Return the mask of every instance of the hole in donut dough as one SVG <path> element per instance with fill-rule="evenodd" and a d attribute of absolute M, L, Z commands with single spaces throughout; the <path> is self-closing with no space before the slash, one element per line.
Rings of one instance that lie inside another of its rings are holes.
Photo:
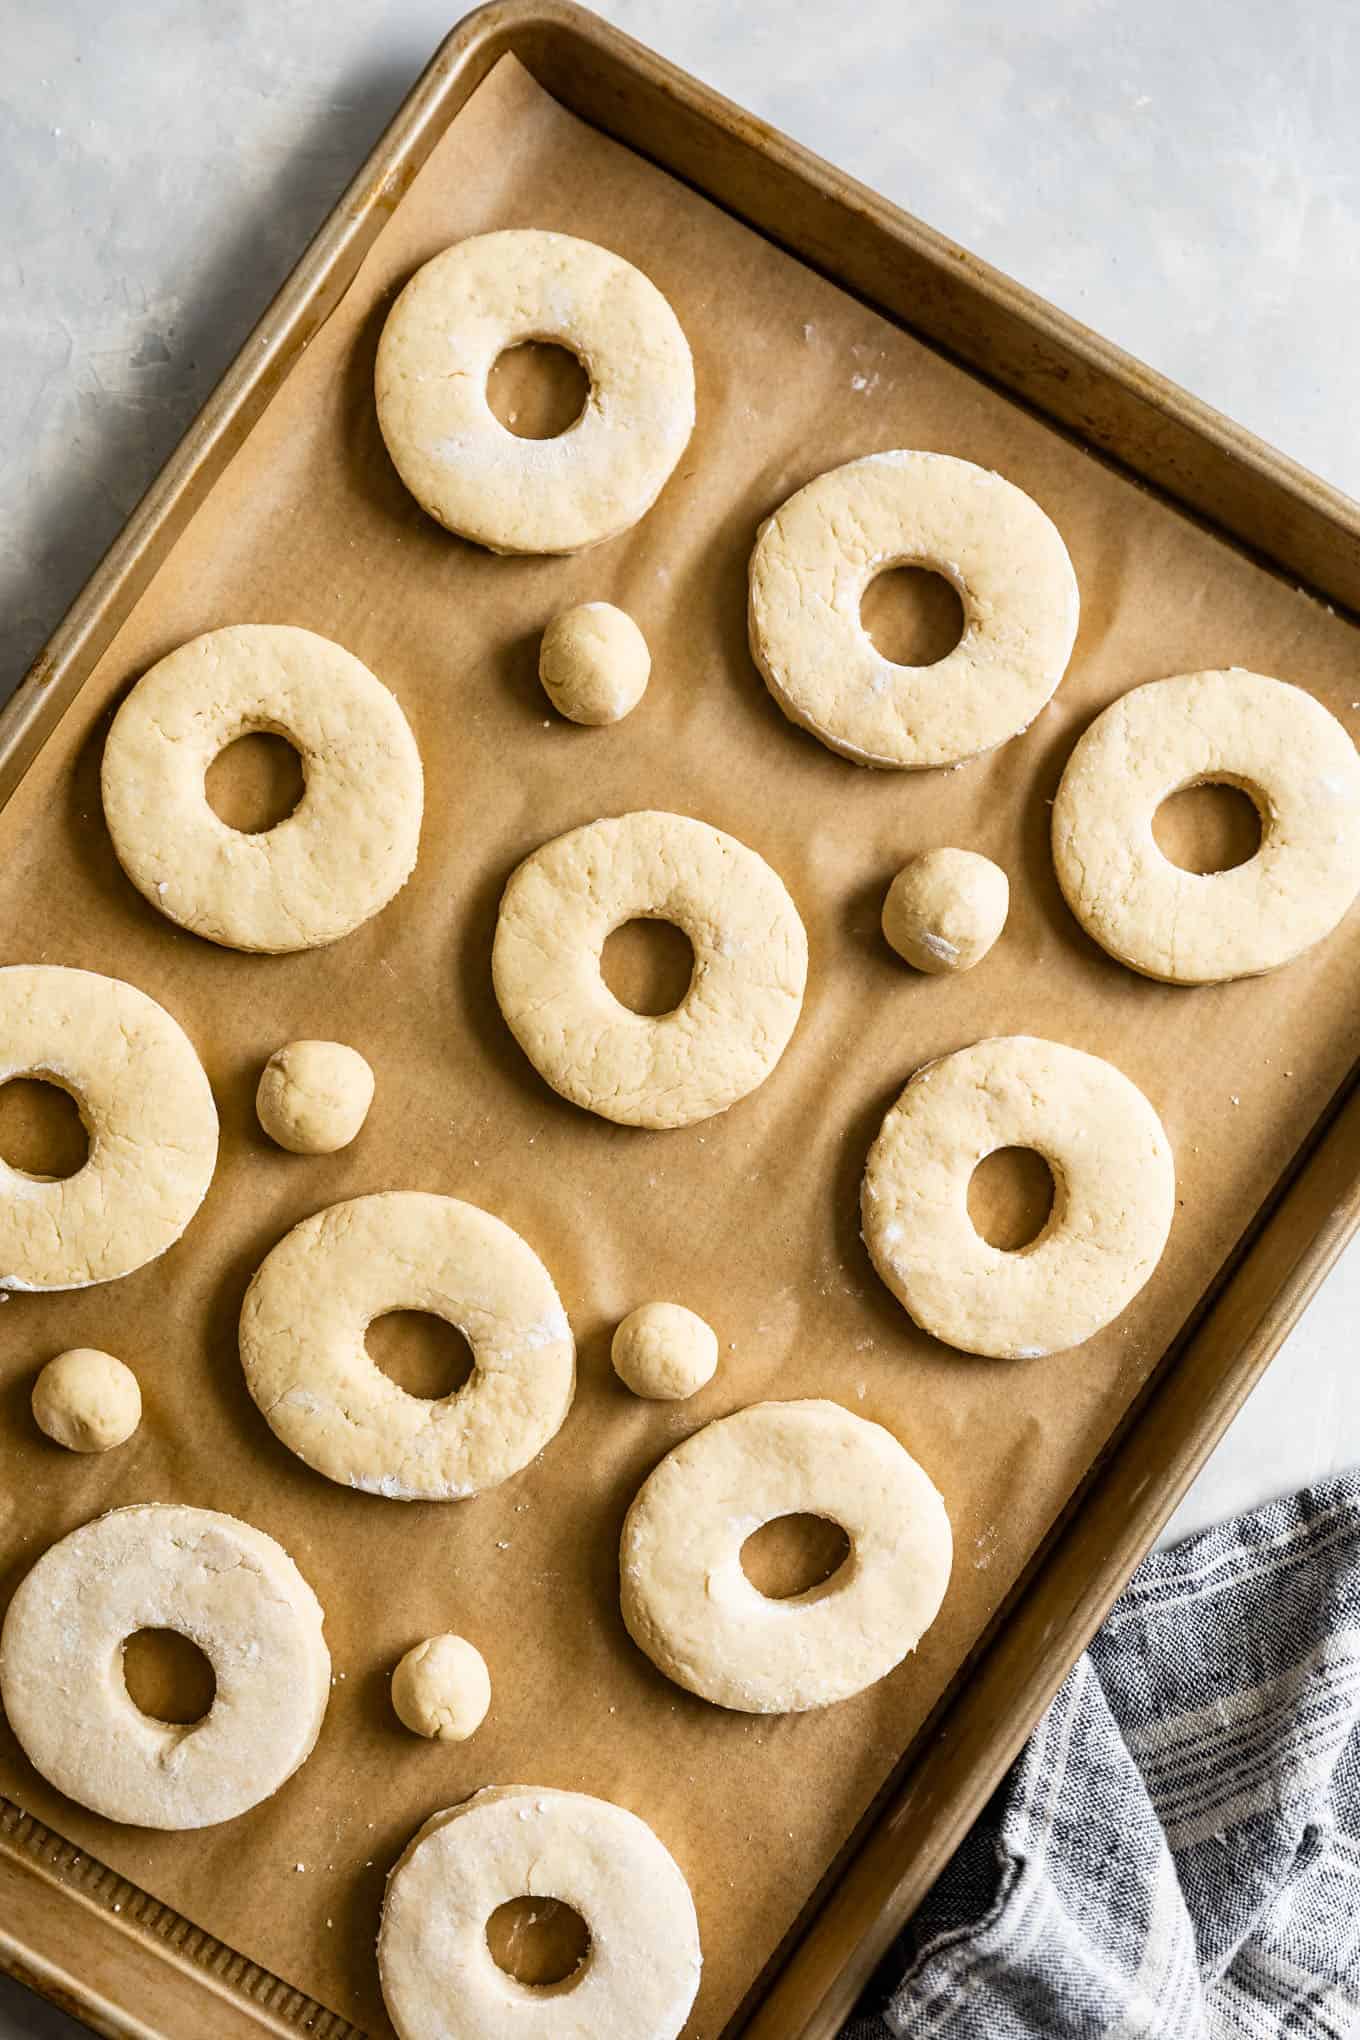
<path fill-rule="evenodd" d="M 576 1983 L 590 1951 L 590 1932 L 582 1916 L 562 1900 L 525 1896 L 507 1901 L 490 1914 L 486 1927 L 487 1946 L 498 1967 L 523 1985 L 540 1990 Z"/>
<path fill-rule="evenodd" d="M 980 1236 L 992 1246 L 1005 1251 L 1018 1251 L 1036 1240 L 1048 1224 L 1055 1200 L 1055 1181 L 1047 1160 L 1035 1150 L 1008 1146 L 988 1154 L 978 1164 L 969 1183 L 967 1199 L 969 1217 Z"/>
<path fill-rule="evenodd" d="M 205 793 L 210 807 L 229 828 L 251 835 L 267 832 L 289 818 L 301 800 L 306 785 L 301 758 L 287 737 L 271 731 L 252 731 L 229 743 L 211 763 L 205 776 Z"/>
<path fill-rule="evenodd" d="M 952 584 L 942 575 L 926 566 L 903 564 L 883 570 L 868 585 L 861 600 L 860 621 L 876 650 L 893 664 L 923 668 L 937 663 L 953 651 L 963 636 L 966 620 L 961 599 Z"/>
<path fill-rule="evenodd" d="M 579 360 L 570 350 L 556 343 L 530 340 L 505 350 L 492 366 L 487 383 L 487 402 L 493 414 L 506 429 L 520 438 L 553 439 L 569 429 L 582 414 L 590 393 L 590 378 Z"/>
<path fill-rule="evenodd" d="M 475 1365 L 471 1349 L 460 1330 L 436 1314 L 410 1310 L 396 1310 L 382 1315 L 370 1323 L 365 1336 L 366 1348 L 376 1367 L 408 1394 L 425 1400 L 443 1400 L 457 1393 L 469 1380 Z"/>
<path fill-rule="evenodd" d="M 126 1638 L 123 1648 L 123 1676 L 130 1700 L 141 1713 L 165 1723 L 190 1726 L 204 1719 L 212 1707 L 216 1692 L 216 1679 L 209 1659 L 188 1637 L 170 1629 L 143 1629 Z"/>
<path fill-rule="evenodd" d="M 655 918 L 636 918 L 623 924 L 608 936 L 601 952 L 601 973 L 608 988 L 621 1003 L 635 1013 L 655 1017 L 671 1013 L 683 1002 L 690 988 L 696 962 L 689 938 L 675 924 Z"/>
<path fill-rule="evenodd" d="M 836 1574 L 851 1552 L 848 1536 L 839 1524 L 812 1514 L 795 1513 L 768 1520 L 745 1540 L 740 1553 L 741 1566 L 749 1582 L 766 1598 L 783 1600 L 809 1593 L 822 1586 Z"/>
<path fill-rule="evenodd" d="M 55 1080 L 36 1076 L 12 1079 L 0 1086 L 0 1158 L 16 1171 L 39 1180 L 61 1180 L 75 1175 L 89 1159 L 89 1137 L 75 1099 Z"/>
<path fill-rule="evenodd" d="M 1163 855 L 1178 868 L 1197 874 L 1213 874 L 1233 869 L 1249 861 L 1259 850 L 1262 837 L 1261 818 L 1255 802 L 1240 786 L 1227 782 L 1203 782 L 1180 789 L 1163 801 L 1153 818 L 1152 834 Z"/>

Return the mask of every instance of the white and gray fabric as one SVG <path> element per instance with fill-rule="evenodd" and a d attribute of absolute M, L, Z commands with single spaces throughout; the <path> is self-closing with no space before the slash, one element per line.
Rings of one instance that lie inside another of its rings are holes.
<path fill-rule="evenodd" d="M 1347 2040 L 1360 2032 L 1360 1471 L 1197 1536 L 1144 1562 L 979 1822 L 904 1934 L 841 2040 L 1267 2040 Z"/>

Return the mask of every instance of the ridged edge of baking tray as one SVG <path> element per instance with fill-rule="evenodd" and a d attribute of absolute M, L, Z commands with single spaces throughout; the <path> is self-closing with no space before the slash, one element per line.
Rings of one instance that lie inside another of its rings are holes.
<path fill-rule="evenodd" d="M 1348 611 L 1360 610 L 1360 505 L 1074 321 L 569 0 L 492 0 L 450 34 L 0 717 L 1 806 L 204 496 L 340 297 L 369 246 L 444 128 L 500 56 L 512 52 L 557 99 L 1243 547 L 1265 565 Z M 1360 1222 L 1360 1088 L 1344 1085 L 990 1629 L 733 2021 L 754 2040 L 827 2040 L 1023 1743 L 1053 1693 Z M 199 1929 L 0 1797 L 0 1966 L 116 2040 L 167 2040 L 191 2030 L 222 2040 L 307 2031 L 321 2040 L 361 2040 L 357 2028 Z"/>

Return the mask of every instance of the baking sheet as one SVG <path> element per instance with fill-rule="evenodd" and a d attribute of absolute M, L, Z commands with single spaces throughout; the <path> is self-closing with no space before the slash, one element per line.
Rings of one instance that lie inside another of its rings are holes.
<path fill-rule="evenodd" d="M 223 1113 L 223 1157 L 206 1209 L 170 1256 L 116 1286 L 62 1298 L 13 1298 L 0 1309 L 0 1597 L 56 1535 L 118 1501 L 169 1497 L 232 1510 L 281 1537 L 323 1599 L 338 1683 L 317 1753 L 275 1800 L 225 1830 L 149 1837 L 88 1817 L 40 1784 L 0 1730 L 0 1789 L 206 1928 L 374 2032 L 385 2030 L 371 1954 L 383 1873 L 419 1819 L 484 1783 L 524 1781 L 593 1790 L 632 1806 L 667 1840 L 694 1885 L 707 1956 L 692 2032 L 712 2036 L 727 2017 L 1345 1071 L 1356 926 L 1271 980 L 1188 993 L 1137 981 L 1092 948 L 1065 913 L 1046 854 L 1048 804 L 1074 737 L 1104 703 L 1142 679 L 1203 664 L 1245 663 L 1306 684 L 1355 727 L 1356 637 L 1347 625 L 1086 456 L 635 156 L 579 125 L 506 58 L 454 121 L 336 311 L 143 598 L 0 822 L 0 957 L 115 970 L 164 1000 L 203 1053 Z M 809 476 L 850 456 L 897 443 L 955 452 L 1001 469 L 1040 500 L 1064 530 L 1083 590 L 1083 625 L 1069 680 L 1027 737 L 953 774 L 863 774 L 791 728 L 771 705 L 744 649 L 745 564 L 758 519 Z M 116 868 L 98 810 L 98 760 L 110 708 L 148 663 L 194 632 L 239 619 L 303 623 L 345 642 L 394 688 L 416 727 L 430 787 L 420 868 L 392 908 L 340 946 L 308 956 L 251 960 L 194 940 L 147 909 Z M 673 301 L 697 355 L 700 425 L 680 470 L 638 531 L 577 561 L 497 561 L 439 532 L 405 495 L 381 448 L 370 399 L 372 353 L 390 294 L 439 246 L 483 227 L 534 224 L 587 234 L 640 263 Z M 616 1614 L 615 1537 L 638 1481 L 679 1435 L 753 1398 L 831 1393 L 899 1434 L 946 1493 L 958 1557 L 946 1610 L 915 1659 L 869 1693 L 819 1716 L 770 1721 L 723 1715 L 669 1686 L 629 1644 Z M 234 1319 L 250 1273 L 288 1225 L 336 1198 L 390 1186 L 438 1189 L 486 1204 L 526 1234 L 552 1268 L 580 1338 L 581 1392 L 564 1432 L 530 1472 L 470 1505 L 399 1506 L 335 1489 L 279 1447 L 244 1392 Z M 1154 1099 L 1177 1150 L 1182 1207 L 1162 1268 L 1120 1323 L 1076 1354 L 1019 1364 L 963 1359 L 917 1333 L 875 1278 L 857 1238 L 857 1178 L 881 1114 L 914 1066 L 984 1033 L 1039 1030 L 1110 1056 Z M 562 827 L 642 804 L 701 815 L 760 849 L 791 887 L 809 928 L 813 965 L 803 1022 L 775 1077 L 723 1119 L 676 1133 L 615 1129 L 575 1111 L 541 1085 L 500 1022 L 488 985 L 494 904 L 517 859 Z M 1012 921 L 993 959 L 955 983 L 911 977 L 880 944 L 877 902 L 904 855 L 941 840 L 983 848 L 1012 875 Z M 577 731 L 547 714 L 533 676 L 536 632 L 567 601 L 601 597 L 631 609 L 653 644 L 654 681 L 642 709 L 612 732 Z M 354 1041 L 376 1066 L 379 1098 L 362 1138 L 342 1156 L 308 1162 L 270 1149 L 252 1120 L 258 1066 L 282 1039 L 321 1032 Z M 72 1462 L 31 1430 L 26 1395 L 42 1359 L 77 1342 L 110 1346 L 139 1370 L 148 1411 L 137 1441 L 107 1462 Z M 487 1726 L 461 1750 L 416 1744 L 387 1713 L 386 1674 L 411 1640 L 444 1626 L 466 1630 L 487 1652 L 497 1696 Z M 638 1404 L 611 1380 L 607 1336 L 626 1308 L 655 1293 L 684 1299 L 720 1329 L 724 1365 L 702 1398 L 671 1410 Z"/>

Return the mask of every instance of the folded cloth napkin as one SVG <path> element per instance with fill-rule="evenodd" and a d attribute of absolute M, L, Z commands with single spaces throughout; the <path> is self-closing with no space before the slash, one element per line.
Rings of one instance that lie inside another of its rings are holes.
<path fill-rule="evenodd" d="M 841 2040 L 1227 2040 L 1348 2040 L 1360 2031 L 1360 1471 L 1191 1538 L 1145 1560 L 978 1823 L 904 1933 Z"/>

